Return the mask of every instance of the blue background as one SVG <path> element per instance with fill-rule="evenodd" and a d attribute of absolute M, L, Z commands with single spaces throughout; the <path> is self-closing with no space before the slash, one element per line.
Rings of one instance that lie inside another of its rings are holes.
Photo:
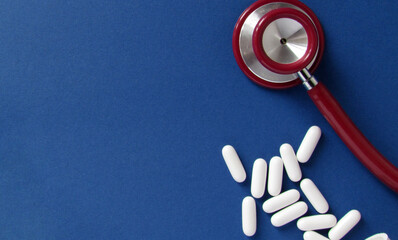
<path fill-rule="evenodd" d="M 362 239 L 378 232 L 387 232 L 392 239 L 398 239 L 398 197 L 372 176 L 346 148 L 317 110 L 302 87 L 279 91 L 261 88 L 250 81 L 239 69 L 233 56 L 231 42 L 233 27 L 239 16 L 253 1 L 199 0 L 174 1 L 148 0 L 91 1 L 2 0 L 0 6 L 0 239 L 245 239 L 241 229 L 241 200 L 249 194 L 249 179 L 243 184 L 234 183 L 221 156 L 221 148 L 227 144 L 235 145 L 250 178 L 252 162 L 259 157 L 268 159 L 277 154 L 281 143 L 290 142 L 296 150 L 309 126 L 318 125 L 323 131 L 323 136 L 310 162 L 302 166 L 304 176 L 313 179 L 328 200 L 333 214 L 340 218 L 351 209 L 359 209 L 363 217 L 360 223 L 349 235 L 348 239 Z M 324 27 L 326 42 L 325 56 L 315 75 L 328 87 L 361 130 L 385 156 L 397 166 L 398 104 L 398 47 L 398 1 L 325 1 L 305 0 L 306 4 L 316 13 Z M 260 210 L 262 201 L 258 201 L 258 231 L 254 239 L 301 239 L 302 234 L 293 223 L 277 229 L 270 224 L 270 216 Z M 285 175 L 284 190 L 299 186 L 288 181 Z"/>

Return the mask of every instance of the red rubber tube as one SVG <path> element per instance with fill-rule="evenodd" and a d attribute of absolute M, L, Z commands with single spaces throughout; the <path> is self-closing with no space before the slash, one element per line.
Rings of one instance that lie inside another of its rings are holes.
<path fill-rule="evenodd" d="M 317 107 L 342 140 L 351 151 L 378 179 L 398 194 L 398 168 L 388 161 L 366 138 L 355 125 L 336 100 L 322 83 L 319 83 L 307 92 Z"/>

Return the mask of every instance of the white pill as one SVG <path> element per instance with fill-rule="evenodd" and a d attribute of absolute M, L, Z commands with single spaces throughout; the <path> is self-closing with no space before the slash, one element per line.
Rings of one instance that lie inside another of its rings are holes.
<path fill-rule="evenodd" d="M 314 126 L 310 127 L 303 139 L 299 147 L 296 155 L 299 162 L 304 163 L 306 163 L 310 158 L 321 136 L 321 129 L 317 126 Z"/>
<path fill-rule="evenodd" d="M 366 240 L 390 240 L 390 239 L 386 233 L 379 233 L 365 239 Z"/>
<path fill-rule="evenodd" d="M 328 211 L 329 207 L 328 203 L 322 194 L 312 180 L 311 180 L 307 178 L 301 181 L 300 186 L 304 194 L 315 209 L 317 212 L 321 213 L 325 213 Z"/>
<path fill-rule="evenodd" d="M 300 181 L 301 177 L 302 177 L 302 173 L 294 151 L 291 145 L 286 143 L 280 147 L 280 154 L 284 164 L 287 174 L 291 181 L 296 182 Z"/>
<path fill-rule="evenodd" d="M 263 203 L 263 210 L 267 213 L 272 213 L 277 211 L 298 201 L 300 197 L 300 193 L 296 190 L 295 189 L 291 189 L 291 190 L 286 191 L 277 196 L 273 197 L 269 199 Z"/>
<path fill-rule="evenodd" d="M 252 173 L 251 190 L 252 196 L 256 198 L 260 198 L 264 195 L 266 183 L 267 169 L 267 164 L 265 160 L 261 158 L 258 159 L 254 161 Z"/>
<path fill-rule="evenodd" d="M 245 235 L 250 237 L 254 235 L 256 231 L 257 226 L 256 205 L 254 198 L 253 198 L 249 196 L 243 199 L 242 204 L 242 228 Z"/>
<path fill-rule="evenodd" d="M 329 239 L 320 234 L 316 232 L 312 231 L 308 231 L 303 234 L 303 239 L 306 240 L 327 240 Z"/>
<path fill-rule="evenodd" d="M 328 235 L 331 240 L 339 240 L 343 238 L 360 220 L 361 219 L 361 215 L 359 211 L 357 210 L 351 210 L 339 220 L 335 226 L 329 231 Z"/>
<path fill-rule="evenodd" d="M 281 192 L 283 177 L 283 162 L 281 158 L 276 156 L 270 160 L 268 178 L 268 193 L 272 196 L 277 196 Z"/>
<path fill-rule="evenodd" d="M 295 203 L 276 213 L 271 217 L 271 222 L 273 226 L 278 227 L 282 226 L 300 217 L 306 213 L 308 209 L 307 203 L 300 201 L 296 203 Z"/>
<path fill-rule="evenodd" d="M 237 153 L 234 148 L 230 145 L 227 145 L 223 147 L 222 152 L 223 157 L 228 168 L 230 173 L 235 181 L 239 183 L 245 181 L 246 177 L 246 173 L 241 161 Z"/>
<path fill-rule="evenodd" d="M 337 220 L 335 216 L 331 214 L 323 214 L 319 215 L 316 215 L 304 217 L 300 218 L 297 222 L 297 226 L 300 230 L 305 231 L 327 229 L 331 228 L 336 225 Z"/>

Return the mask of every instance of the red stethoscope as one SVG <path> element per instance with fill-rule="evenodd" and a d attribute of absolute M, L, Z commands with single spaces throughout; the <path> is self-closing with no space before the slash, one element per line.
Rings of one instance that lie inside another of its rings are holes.
<path fill-rule="evenodd" d="M 235 26 L 233 34 L 233 49 L 236 60 L 242 71 L 254 82 L 264 87 L 280 89 L 296 86 L 301 83 L 305 86 L 309 95 L 317 107 L 342 140 L 357 158 L 377 177 L 385 184 L 398 193 L 398 168 L 388 161 L 365 137 L 350 119 L 335 99 L 322 83 L 317 82 L 312 73 L 320 63 L 324 48 L 324 37 L 322 28 L 319 21 L 313 12 L 305 5 L 297 0 L 258 0 L 245 10 L 239 18 Z"/>

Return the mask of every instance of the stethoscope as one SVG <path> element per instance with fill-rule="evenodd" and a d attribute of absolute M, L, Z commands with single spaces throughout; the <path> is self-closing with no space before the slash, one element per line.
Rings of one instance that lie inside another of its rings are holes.
<path fill-rule="evenodd" d="M 398 169 L 383 156 L 365 137 L 350 119 L 335 99 L 322 83 L 318 82 L 312 74 L 320 62 L 324 48 L 324 37 L 322 28 L 319 21 L 313 12 L 305 5 L 297 0 L 258 0 L 245 10 L 239 18 L 235 26 L 233 36 L 233 49 L 236 60 L 242 71 L 254 82 L 264 87 L 281 89 L 295 86 L 302 83 L 313 101 L 317 107 L 342 140 L 357 158 L 377 177 L 385 184 L 398 193 Z"/>

